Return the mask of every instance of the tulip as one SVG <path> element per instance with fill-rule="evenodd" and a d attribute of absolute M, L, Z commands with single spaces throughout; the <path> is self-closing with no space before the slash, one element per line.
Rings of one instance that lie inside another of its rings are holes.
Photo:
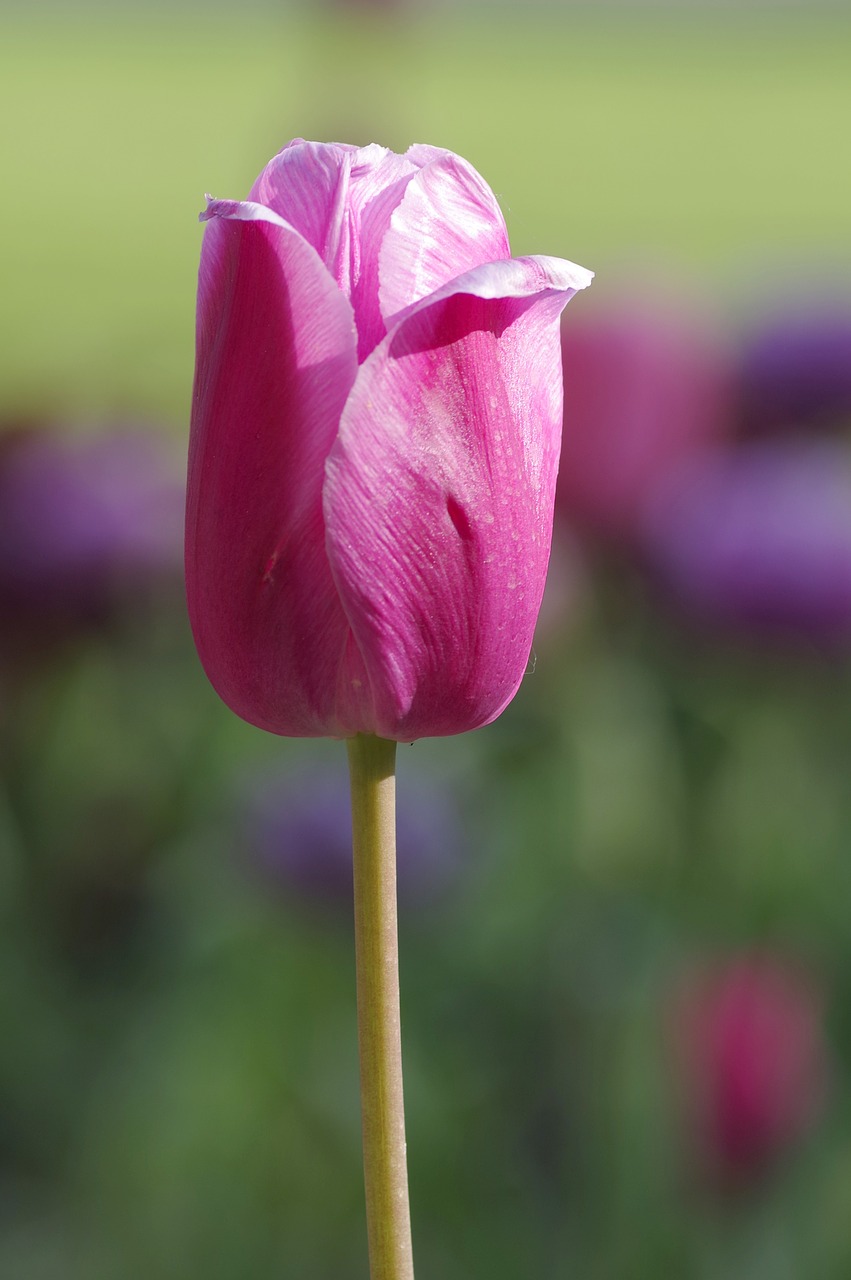
<path fill-rule="evenodd" d="M 462 732 L 493 721 L 515 694 L 527 664 L 550 553 L 563 404 L 559 317 L 567 302 L 592 274 L 559 258 L 511 258 L 504 220 L 491 190 L 471 166 L 450 152 L 417 144 L 401 157 L 382 148 L 294 141 L 269 162 L 244 202 L 208 199 L 200 271 L 186 526 L 186 577 L 190 618 L 201 662 L 221 698 L 242 718 L 275 734 L 347 738 L 352 800 L 353 890 L 366 1211 L 371 1280 L 413 1280 L 401 1062 L 395 856 L 395 754 L 397 741 Z"/>
<path fill-rule="evenodd" d="M 686 1136 L 693 1141 L 698 1165 L 708 1175 L 730 1185 L 755 1176 L 795 1146 L 813 1126 L 824 1103 L 829 1075 L 828 1055 L 823 1028 L 824 993 L 786 957 L 768 954 L 745 954 L 715 965 L 708 963 L 684 980 L 673 1010 L 674 1045 L 685 1108 Z"/>
<path fill-rule="evenodd" d="M 381 148 L 295 141 L 268 163 L 244 202 L 209 199 L 200 270 L 186 533 L 186 573 L 190 617 L 200 658 L 214 687 L 234 712 L 261 728 L 283 735 L 349 737 L 363 732 L 399 742 L 474 729 L 495 719 L 514 696 L 526 667 L 547 571 L 562 414 L 559 316 L 567 301 L 592 278 L 581 267 L 550 257 L 511 258 L 505 224 L 492 192 L 471 165 L 448 151 L 418 144 L 400 156 Z"/>

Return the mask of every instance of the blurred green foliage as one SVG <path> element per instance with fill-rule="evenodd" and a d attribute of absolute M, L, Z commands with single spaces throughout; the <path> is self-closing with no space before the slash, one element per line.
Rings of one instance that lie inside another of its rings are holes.
<path fill-rule="evenodd" d="M 719 291 L 762 266 L 780 271 L 790 292 L 837 258 L 846 264 L 851 178 L 844 158 L 851 93 L 846 72 L 851 24 L 845 18 L 765 11 L 719 20 L 704 12 L 573 14 L 490 12 L 401 12 L 395 25 L 380 15 L 337 13 L 312 20 L 285 9 L 278 14 L 210 10 L 134 11 L 93 19 L 76 6 L 45 21 L 9 18 L 0 50 L 0 111 L 13 125 L 3 157 L 7 198 L 0 213 L 0 261 L 9 326 L 0 354 L 0 384 L 5 404 L 91 411 L 149 408 L 181 422 L 187 408 L 199 229 L 194 221 L 205 193 L 241 198 L 266 160 L 291 136 L 340 137 L 404 149 L 413 139 L 446 146 L 468 157 L 488 179 L 505 209 L 515 253 L 558 253 L 598 270 L 598 297 L 627 261 L 652 268 L 663 262 L 709 273 Z"/>
<path fill-rule="evenodd" d="M 635 1280 L 666 1274 L 710 1280 L 844 1280 L 851 1272 L 851 1111 L 847 1086 L 851 1043 L 851 787 L 851 683 L 847 667 L 699 646 L 662 619 L 628 572 L 611 565 L 593 585 L 576 625 L 541 642 L 537 668 L 499 723 L 472 736 L 400 749 L 400 806 L 413 771 L 433 770 L 461 799 L 470 863 L 450 897 L 402 918 L 403 995 L 415 1249 L 422 1277 Z M 563 253 L 597 269 L 602 296 L 623 264 L 693 271 L 732 314 L 761 268 L 775 267 L 789 294 L 822 261 L 848 266 L 847 21 L 771 15 L 679 18 L 401 15 L 397 23 L 209 13 L 90 21 L 78 12 L 8 22 L 0 50 L 0 105 L 13 128 L 0 221 L 6 313 L 14 320 L 0 347 L 0 394 L 6 415 L 148 413 L 186 431 L 201 196 L 243 196 L 261 165 L 292 134 L 444 144 L 470 157 L 502 198 L 515 251 Z M 246 868 L 235 810 L 239 777 L 272 764 L 345 770 L 340 744 L 268 741 L 220 707 L 198 668 L 179 601 L 168 598 L 4 677 L 0 861 L 0 1274 L 14 1280 L 243 1280 L 250 1277 L 344 1280 L 365 1275 L 351 932 L 346 922 L 277 892 Z M 702 1186 L 692 1170 L 665 1044 L 664 1010 L 677 974 L 704 951 L 765 945 L 803 956 L 825 983 L 836 1075 L 826 1122 L 778 1168 L 730 1198 Z"/>

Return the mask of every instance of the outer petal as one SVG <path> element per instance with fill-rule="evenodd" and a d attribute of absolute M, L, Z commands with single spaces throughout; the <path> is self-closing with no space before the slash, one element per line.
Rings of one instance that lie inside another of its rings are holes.
<path fill-rule="evenodd" d="M 373 689 L 377 734 L 399 740 L 461 732 L 491 722 L 512 699 L 526 667 L 547 568 L 561 428 L 562 390 L 558 316 L 571 295 L 590 281 L 591 274 L 559 260 L 534 258 L 499 262 L 472 271 L 410 310 L 361 368 L 342 417 L 339 435 L 327 461 L 324 500 L 329 560 Z"/>
<path fill-rule="evenodd" d="M 302 736 L 346 734 L 363 725 L 337 722 L 336 684 L 342 678 L 352 706 L 351 687 L 360 669 L 326 559 L 321 497 L 325 461 L 357 369 L 352 309 L 310 245 L 289 225 L 259 205 L 215 202 L 210 205 L 200 267 L 196 370 L 191 431 L 186 530 L 186 575 L 190 617 L 200 657 L 210 679 L 223 700 L 241 717 L 272 732 Z"/>

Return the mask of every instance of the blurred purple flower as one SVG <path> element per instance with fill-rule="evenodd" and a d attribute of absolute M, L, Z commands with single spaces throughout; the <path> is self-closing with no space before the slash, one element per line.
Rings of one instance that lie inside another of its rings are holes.
<path fill-rule="evenodd" d="M 71 437 L 49 428 L 34 428 L 12 433 L 0 442 L 0 598 L 7 620 L 30 618 L 55 621 L 101 619 L 119 599 L 132 601 L 138 592 L 164 576 L 177 578 L 181 571 L 183 486 L 160 437 L 141 428 L 123 426 L 91 436 Z"/>
<path fill-rule="evenodd" d="M 251 863 L 282 888 L 303 898 L 350 904 L 352 895 L 351 807 L 345 778 L 335 772 L 319 772 L 284 779 L 277 771 L 247 784 L 241 805 L 242 844 Z M 446 788 L 419 776 L 404 780 L 404 802 L 397 811 L 397 873 L 400 904 L 431 901 L 450 883 L 458 869 L 461 841 L 458 813 Z"/>
<path fill-rule="evenodd" d="M 805 1135 L 815 1123 L 824 1104 L 829 1073 L 829 1058 L 823 1031 L 823 994 L 812 980 L 782 956 L 747 954 L 718 963 L 707 963 L 684 979 L 672 1006 L 672 1039 L 680 1089 L 685 1107 L 686 1134 L 702 1172 L 724 1183 L 739 1183 L 764 1170 Z"/>
<path fill-rule="evenodd" d="M 764 639 L 807 642 L 832 651 L 851 643 L 851 451 L 833 442 L 788 440 L 747 444 L 694 462 L 668 481 L 657 495 L 645 526 L 645 544 L 651 568 L 665 588 L 697 623 L 712 624 Z"/>
<path fill-rule="evenodd" d="M 808 313 L 795 312 L 767 324 L 744 348 L 739 372 L 742 427 L 746 434 L 766 434 L 785 428 L 800 429 L 807 426 L 851 425 L 851 311 L 825 308 Z"/>
<path fill-rule="evenodd" d="M 557 511 L 575 527 L 607 541 L 630 543 L 647 496 L 668 472 L 697 450 L 727 434 L 730 413 L 729 372 L 709 339 L 688 315 L 649 313 L 645 304 L 577 325 L 568 319 L 563 322 L 564 404 L 564 434 L 557 492 Z"/>

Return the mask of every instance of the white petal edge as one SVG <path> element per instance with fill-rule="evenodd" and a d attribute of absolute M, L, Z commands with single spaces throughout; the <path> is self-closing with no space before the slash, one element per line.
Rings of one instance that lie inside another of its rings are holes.
<path fill-rule="evenodd" d="M 594 277 L 594 272 L 565 259 L 540 255 L 497 260 L 471 269 L 388 319 L 388 339 L 396 331 L 399 325 L 424 308 L 431 306 L 457 294 L 466 294 L 486 300 L 502 298 L 532 296 L 549 290 L 572 295 L 590 285 Z"/>

